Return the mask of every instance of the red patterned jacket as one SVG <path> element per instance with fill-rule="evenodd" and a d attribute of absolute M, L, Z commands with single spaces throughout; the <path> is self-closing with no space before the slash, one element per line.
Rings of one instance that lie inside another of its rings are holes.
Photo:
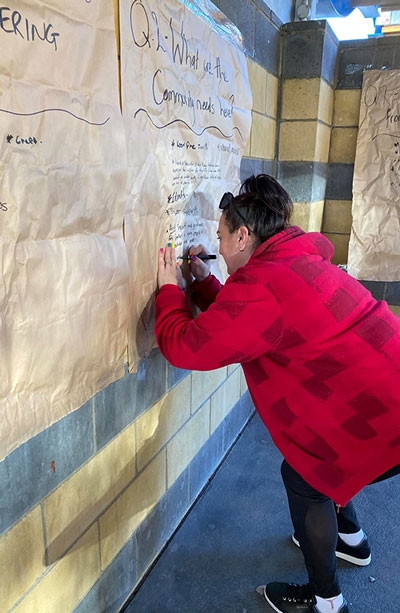
<path fill-rule="evenodd" d="M 375 300 L 363 285 L 329 262 L 333 252 L 332 244 L 320 233 L 304 233 L 299 227 L 290 227 L 260 245 L 246 264 L 229 277 L 223 287 L 213 275 L 195 286 L 198 300 L 206 310 L 193 319 L 186 295 L 174 285 L 162 286 L 156 300 L 156 335 L 161 352 L 171 364 L 184 369 L 210 370 L 234 363 L 241 364 L 255 406 L 274 442 L 288 462 L 313 487 L 343 506 L 364 486 L 390 468 L 400 463 L 400 319 L 390 312 L 385 302 Z"/>

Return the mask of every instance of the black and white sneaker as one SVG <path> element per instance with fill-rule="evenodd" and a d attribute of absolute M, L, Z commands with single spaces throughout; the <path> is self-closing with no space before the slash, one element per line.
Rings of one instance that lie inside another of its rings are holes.
<path fill-rule="evenodd" d="M 338 535 L 338 540 L 336 550 L 336 557 L 358 566 L 366 566 L 370 564 L 371 560 L 371 550 L 366 535 L 357 546 L 353 546 L 347 545 Z M 300 548 L 300 544 L 297 539 L 295 533 L 292 536 L 292 541 Z"/>
<path fill-rule="evenodd" d="M 273 582 L 259 588 L 257 588 L 257 592 L 261 593 L 272 609 L 278 613 L 318 613 L 318 610 L 315 608 L 316 600 L 311 591 L 309 584 L 303 585 L 299 585 L 290 583 L 278 582 Z M 345 601 L 337 613 L 350 613 Z"/>

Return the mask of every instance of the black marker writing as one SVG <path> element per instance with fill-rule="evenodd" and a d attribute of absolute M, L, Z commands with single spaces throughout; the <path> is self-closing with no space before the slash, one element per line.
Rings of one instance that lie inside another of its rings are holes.
<path fill-rule="evenodd" d="M 195 134 L 199 136 L 203 135 L 206 131 L 214 131 L 220 134 L 223 138 L 227 139 L 231 139 L 233 137 L 233 133 L 229 134 L 225 134 L 217 125 L 209 125 L 203 128 L 199 131 L 197 131 L 188 125 L 184 120 L 180 119 L 175 119 L 164 124 L 157 125 L 146 109 L 142 108 L 138 108 L 134 114 L 134 120 L 140 113 L 144 113 L 148 118 L 154 127 L 161 130 L 166 128 L 176 123 L 181 123 L 189 129 Z M 239 128 L 233 125 L 232 131 L 238 133 L 243 140 L 243 136 Z"/>
<path fill-rule="evenodd" d="M 390 90 L 389 91 L 387 85 L 376 86 L 371 84 L 367 88 L 364 97 L 364 102 L 367 107 L 371 107 L 375 105 L 379 105 L 388 104 L 399 101 L 400 94 L 400 90 L 397 88 Z"/>
<path fill-rule="evenodd" d="M 169 204 L 178 202 L 181 200 L 185 200 L 187 199 L 187 195 L 185 192 L 183 188 L 178 192 L 175 191 L 173 192 L 167 196 L 167 201 Z M 167 215 L 169 210 L 167 208 Z"/>
<path fill-rule="evenodd" d="M 156 13 L 152 11 L 152 16 L 154 21 L 156 25 L 157 37 L 157 46 L 156 51 L 162 50 L 165 54 L 166 53 L 166 49 L 162 46 L 161 41 L 161 35 L 158 23 L 158 18 Z M 169 37 L 165 36 L 165 40 Z"/>
<path fill-rule="evenodd" d="M 230 106 L 224 106 L 224 104 L 219 97 L 218 99 L 219 103 L 220 115 L 225 118 L 231 118 L 233 117 L 233 113 L 234 95 L 231 95 L 230 98 L 231 102 Z"/>
<path fill-rule="evenodd" d="M 4 113 L 13 115 L 26 117 L 27 116 L 32 116 L 44 113 L 51 112 L 62 112 L 70 115 L 76 119 L 84 122 L 90 125 L 101 126 L 106 124 L 110 120 L 110 116 L 101 122 L 92 122 L 82 117 L 78 116 L 71 112 L 65 109 L 57 108 L 50 108 L 28 113 L 22 113 L 0 108 L 0 113 Z"/>
<path fill-rule="evenodd" d="M 210 95 L 207 99 L 194 99 L 189 90 L 187 94 L 186 93 L 165 87 L 163 80 L 164 75 L 161 69 L 159 69 L 153 74 L 152 87 L 152 93 L 154 102 L 159 106 L 168 102 L 177 105 L 191 109 L 192 123 L 194 126 L 196 119 L 196 111 L 204 111 L 214 116 L 216 110 Z M 222 109 L 219 113 L 225 117 L 232 117 L 232 106 L 230 106 L 227 111 Z"/>
<path fill-rule="evenodd" d="M 388 108 L 386 112 L 386 127 L 387 127 L 391 124 L 400 122 L 400 114 L 392 113 L 392 109 L 390 108 Z"/>
<path fill-rule="evenodd" d="M 216 63 L 214 67 L 214 73 L 216 74 L 217 78 L 224 81 L 225 82 L 229 82 L 229 80 L 227 76 L 225 71 L 223 70 L 221 65 L 221 61 L 219 57 L 216 58 Z"/>
<path fill-rule="evenodd" d="M 195 124 L 195 100 L 191 97 L 190 91 L 186 94 L 173 89 L 165 88 L 162 80 L 163 74 L 159 68 L 153 76 L 152 87 L 152 93 L 154 102 L 159 106 L 166 102 L 172 102 L 174 105 L 185 106 L 192 110 L 192 123 Z"/>
<path fill-rule="evenodd" d="M 180 27 L 174 24 L 172 17 L 167 22 L 161 23 L 157 13 L 152 10 L 149 16 L 146 8 L 141 0 L 133 0 L 130 7 L 129 17 L 132 40 L 137 47 L 142 48 L 155 49 L 164 53 L 169 53 L 172 62 L 180 66 L 184 66 L 192 70 L 197 71 L 202 68 L 204 72 L 210 76 L 227 83 L 230 81 L 227 70 L 222 65 L 220 57 L 204 59 L 200 58 L 199 50 L 186 34 L 184 21 L 180 23 Z"/>
<path fill-rule="evenodd" d="M 173 62 L 176 63 L 178 62 L 180 66 L 184 65 L 189 66 L 195 70 L 199 69 L 198 68 L 199 58 L 199 53 L 198 48 L 194 54 L 192 54 L 189 51 L 187 39 L 183 27 L 183 23 L 181 24 L 180 37 L 180 42 L 175 42 L 175 38 L 173 25 L 172 18 L 170 20 L 170 29 L 172 50 L 172 54 Z"/>
<path fill-rule="evenodd" d="M 28 145 L 37 144 L 38 142 L 36 138 L 31 136 L 27 138 L 24 138 L 18 135 L 15 138 L 15 144 L 20 145 Z M 12 140 L 13 136 L 9 135 Z"/>
<path fill-rule="evenodd" d="M 0 202 L 0 211 L 4 211 L 4 212 L 8 211 L 7 203 Z"/>
<path fill-rule="evenodd" d="M 55 51 L 57 51 L 57 38 L 60 34 L 54 31 L 53 25 L 51 23 L 47 24 L 43 21 L 41 27 L 39 27 L 29 21 L 29 19 L 24 17 L 19 11 L 15 10 L 11 11 L 11 9 L 4 6 L 0 6 L 0 30 L 6 33 L 16 35 L 29 42 L 34 42 L 37 40 L 48 43 L 53 46 Z"/>
<path fill-rule="evenodd" d="M 150 36 L 150 26 L 148 16 L 146 10 L 141 1 L 134 0 L 131 5 L 130 12 L 130 26 L 132 38 L 136 46 L 140 48 L 147 46 L 151 49 Z"/>

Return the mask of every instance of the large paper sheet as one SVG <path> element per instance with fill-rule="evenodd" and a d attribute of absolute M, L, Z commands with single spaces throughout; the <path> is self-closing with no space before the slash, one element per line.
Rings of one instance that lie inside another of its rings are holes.
<path fill-rule="evenodd" d="M 113 3 L 102 0 L 45 0 L 10 1 L 0 9 L 0 116 L 1 136 L 0 159 L 1 178 L 0 191 L 1 256 L 0 295 L 0 459 L 21 443 L 82 404 L 98 390 L 123 375 L 128 309 L 128 266 L 122 231 L 124 209 L 126 205 L 126 146 L 119 104 L 117 53 Z"/>
<path fill-rule="evenodd" d="M 212 252 L 217 253 L 216 233 L 219 201 L 224 192 L 238 189 L 241 156 L 250 132 L 251 118 L 251 90 L 248 82 L 246 58 L 240 46 L 240 34 L 229 26 L 222 14 L 211 3 L 168 0 L 161 3 L 154 0 L 120 0 L 122 94 L 123 110 L 128 146 L 128 182 L 130 194 L 125 229 L 130 271 L 132 316 L 128 339 L 129 366 L 132 371 L 142 356 L 147 354 L 154 345 L 153 314 L 158 249 L 169 241 L 175 244 L 178 256 L 191 245 L 201 243 Z M 214 272 L 223 277 L 224 271 L 215 263 Z"/>
<path fill-rule="evenodd" d="M 352 228 L 349 246 L 348 269 L 349 273 L 358 279 L 377 281 L 400 281 L 400 90 L 400 71 L 389 71 L 371 70 L 364 73 L 353 185 Z"/>

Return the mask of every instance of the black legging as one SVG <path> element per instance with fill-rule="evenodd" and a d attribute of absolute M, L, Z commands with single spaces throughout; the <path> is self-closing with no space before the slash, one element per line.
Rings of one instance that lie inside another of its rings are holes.
<path fill-rule="evenodd" d="M 344 507 L 340 507 L 338 513 L 333 501 L 316 490 L 306 483 L 298 473 L 284 460 L 281 467 L 282 477 L 287 493 L 290 512 L 295 533 L 303 553 L 313 593 L 323 598 L 329 598 L 335 596 L 341 592 L 337 576 L 336 549 L 338 532 L 350 534 L 359 531 L 360 527 L 354 507 L 351 501 Z M 373 482 L 378 482 L 400 473 L 400 465 L 386 472 Z"/>

